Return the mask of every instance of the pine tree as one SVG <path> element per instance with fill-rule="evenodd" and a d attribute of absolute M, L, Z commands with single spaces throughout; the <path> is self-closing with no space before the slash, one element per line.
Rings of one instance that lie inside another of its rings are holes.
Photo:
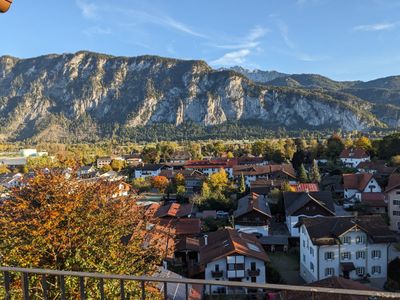
<path fill-rule="evenodd" d="M 310 174 L 310 178 L 311 182 L 316 183 L 320 183 L 321 179 L 321 176 L 319 170 L 318 164 L 316 160 L 313 160 L 312 168 L 311 169 Z"/>
<path fill-rule="evenodd" d="M 308 181 L 308 176 L 305 168 L 303 164 L 301 164 L 299 170 L 298 174 L 299 180 L 302 183 L 307 183 Z"/>
<path fill-rule="evenodd" d="M 243 172 L 241 175 L 239 187 L 239 192 L 242 194 L 246 192 L 246 187 L 245 178 L 243 174 Z"/>

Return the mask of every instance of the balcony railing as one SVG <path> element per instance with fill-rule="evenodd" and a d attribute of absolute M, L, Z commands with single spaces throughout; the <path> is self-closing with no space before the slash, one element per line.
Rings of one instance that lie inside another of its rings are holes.
<path fill-rule="evenodd" d="M 256 277 L 260 275 L 260 269 L 253 270 L 249 269 L 247 271 L 248 276 L 251 277 Z"/>
<path fill-rule="evenodd" d="M 29 285 L 31 277 L 41 278 L 40 290 L 35 289 L 36 296 L 40 294 L 40 299 L 50 299 L 49 296 L 50 289 L 48 279 L 58 278 L 58 283 L 57 299 L 66 300 L 67 298 L 66 282 L 78 278 L 78 283 L 79 295 L 77 299 L 88 299 L 86 291 L 93 290 L 94 286 L 99 289 L 99 297 L 95 299 L 110 299 L 104 288 L 106 281 L 119 281 L 119 287 L 118 293 L 121 300 L 129 300 L 131 296 L 125 288 L 128 283 L 134 282 L 138 284 L 140 291 L 140 295 L 130 299 L 151 299 L 147 294 L 146 285 L 157 283 L 162 285 L 160 289 L 164 299 L 168 300 L 168 285 L 175 284 L 183 285 L 185 288 L 184 298 L 190 299 L 190 286 L 199 286 L 203 287 L 203 291 L 211 295 L 212 286 L 222 287 L 226 287 L 228 291 L 239 288 L 266 292 L 271 291 L 277 292 L 281 300 L 287 300 L 288 296 L 301 294 L 305 296 L 300 299 L 316 299 L 317 296 L 332 295 L 336 295 L 339 300 L 344 296 L 360 296 L 368 299 L 375 297 L 378 299 L 400 299 L 400 293 L 394 293 L 374 291 L 345 290 L 339 289 L 286 285 L 266 284 L 225 281 L 204 280 L 177 278 L 153 277 L 141 277 L 122 275 L 114 275 L 95 273 L 63 271 L 58 271 L 42 269 L 29 269 L 9 267 L 0 267 L 0 271 L 3 275 L 3 283 L 0 289 L 0 295 L 4 294 L 4 299 L 8 300 L 15 299 L 15 286 L 18 286 L 18 295 L 23 295 L 17 299 L 29 300 L 38 298 L 31 297 L 34 288 Z M 19 284 L 15 285 L 17 279 Z M 88 283 L 92 283 L 91 287 Z"/>
<path fill-rule="evenodd" d="M 213 278 L 219 278 L 223 277 L 223 271 L 211 271 L 211 274 Z"/>

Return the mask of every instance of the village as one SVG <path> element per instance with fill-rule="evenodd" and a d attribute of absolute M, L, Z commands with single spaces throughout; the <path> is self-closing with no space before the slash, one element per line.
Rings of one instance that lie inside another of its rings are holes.
<path fill-rule="evenodd" d="M 119 182 L 119 191 L 114 197 L 131 197 L 139 207 L 143 208 L 151 230 L 148 240 L 156 243 L 163 255 L 163 271 L 178 277 L 223 281 L 234 281 L 263 284 L 274 283 L 355 289 L 360 290 L 395 290 L 398 286 L 398 279 L 390 277 L 391 272 L 399 268 L 400 198 L 400 169 L 387 161 L 372 159 L 367 150 L 354 146 L 340 150 L 334 161 L 340 168 L 329 168 L 327 158 L 302 159 L 300 164 L 294 160 L 277 163 L 261 155 L 257 156 L 249 153 L 236 157 L 231 153 L 195 159 L 189 150 L 177 150 L 171 153 L 166 161 L 155 163 L 145 163 L 142 153 L 98 157 L 94 163 L 77 169 L 65 168 L 61 172 L 86 182 L 101 181 Z M 7 191 L 24 185 L 25 179 L 36 175 L 34 171 L 17 172 L 31 156 L 42 157 L 48 154 L 27 149 L 20 152 L 23 158 L 15 158 L 6 166 L 15 173 L 7 172 L 0 176 L 3 201 L 7 201 Z M 227 294 L 244 295 L 260 295 L 261 290 L 215 286 L 207 288 L 191 286 L 191 295 L 222 295 Z"/>

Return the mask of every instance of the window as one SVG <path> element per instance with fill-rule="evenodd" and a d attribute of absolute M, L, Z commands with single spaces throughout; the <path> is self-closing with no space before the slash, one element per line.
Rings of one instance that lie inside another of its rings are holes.
<path fill-rule="evenodd" d="M 311 261 L 310 263 L 310 268 L 313 272 L 314 270 L 314 265 Z"/>
<path fill-rule="evenodd" d="M 326 252 L 325 255 L 325 260 L 333 260 L 334 258 L 334 252 Z"/>
<path fill-rule="evenodd" d="M 372 269 L 372 274 L 381 274 L 381 266 L 373 266 Z"/>
<path fill-rule="evenodd" d="M 365 259 L 365 252 L 363 251 L 357 251 L 356 254 L 356 259 Z"/>
<path fill-rule="evenodd" d="M 365 237 L 363 236 L 357 236 L 356 239 L 356 243 L 359 244 L 364 244 L 365 242 Z"/>
<path fill-rule="evenodd" d="M 310 255 L 314 256 L 314 250 L 311 246 L 310 249 Z"/>
<path fill-rule="evenodd" d="M 305 249 L 306 245 L 305 240 L 303 240 L 303 246 Z"/>
<path fill-rule="evenodd" d="M 228 264 L 228 270 L 235 270 L 235 264 L 230 264 L 232 263 Z"/>
<path fill-rule="evenodd" d="M 251 277 L 251 281 L 252 283 L 256 283 L 257 282 L 257 278 L 255 277 Z"/>
<path fill-rule="evenodd" d="M 381 251 L 379 250 L 373 250 L 371 253 L 371 258 L 376 259 L 382 258 L 381 257 Z"/>
<path fill-rule="evenodd" d="M 398 190 L 397 189 L 396 194 L 400 195 L 400 190 Z"/>
<path fill-rule="evenodd" d="M 351 244 L 351 236 L 344 236 L 342 239 L 342 243 L 345 244 Z"/>
<path fill-rule="evenodd" d="M 219 272 L 220 268 L 219 270 L 219 264 L 216 264 L 215 267 L 215 271 L 218 272 Z"/>
<path fill-rule="evenodd" d="M 335 274 L 335 269 L 333 268 L 326 268 L 325 271 L 325 276 L 329 277 L 330 276 L 334 276 Z"/>
<path fill-rule="evenodd" d="M 357 267 L 356 270 L 357 275 L 364 275 L 365 273 L 365 267 Z"/>
<path fill-rule="evenodd" d="M 256 263 L 255 262 L 251 262 L 251 270 L 256 270 Z"/>
<path fill-rule="evenodd" d="M 393 216 L 400 216 L 400 211 L 393 211 Z"/>
<path fill-rule="evenodd" d="M 400 205 L 400 200 L 393 200 L 393 205 Z"/>
<path fill-rule="evenodd" d="M 303 253 L 303 262 L 307 261 L 306 260 L 306 257 Z"/>
<path fill-rule="evenodd" d="M 351 258 L 351 253 L 349 252 L 343 252 L 342 255 L 342 259 L 345 260 L 350 260 Z"/>

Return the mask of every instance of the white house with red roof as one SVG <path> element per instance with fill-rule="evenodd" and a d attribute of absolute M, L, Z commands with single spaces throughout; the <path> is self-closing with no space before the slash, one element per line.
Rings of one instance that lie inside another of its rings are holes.
<path fill-rule="evenodd" d="M 381 193 L 382 189 L 372 174 L 368 173 L 360 173 L 358 174 L 343 174 L 344 196 L 345 200 L 350 200 L 354 202 L 360 202 L 362 199 L 362 193 Z"/>
<path fill-rule="evenodd" d="M 385 193 L 388 204 L 388 213 L 390 221 L 390 229 L 394 231 L 400 232 L 400 173 L 393 173 L 389 178 L 388 186 L 386 188 Z"/>
<path fill-rule="evenodd" d="M 359 165 L 362 162 L 370 161 L 370 156 L 365 150 L 357 148 L 353 149 L 354 148 L 350 148 L 348 149 L 344 149 L 341 153 L 339 157 L 342 162 L 347 166 L 351 167 L 355 167 Z"/>

